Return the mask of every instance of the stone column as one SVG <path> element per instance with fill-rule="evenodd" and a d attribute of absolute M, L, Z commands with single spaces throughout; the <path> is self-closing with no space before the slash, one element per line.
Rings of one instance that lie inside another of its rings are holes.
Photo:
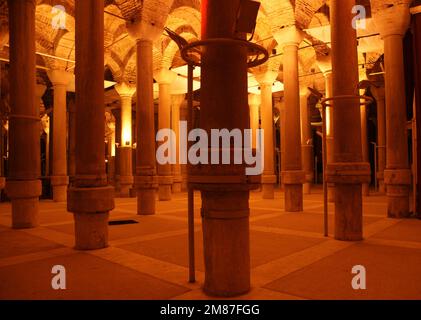
<path fill-rule="evenodd" d="M 172 191 L 174 193 L 178 193 L 182 191 L 182 180 L 181 165 L 178 156 L 180 152 L 179 135 L 180 110 L 181 105 L 185 100 L 185 96 L 186 95 L 183 94 L 171 95 L 171 125 L 172 129 L 175 133 L 176 139 L 175 143 L 177 154 L 176 158 L 178 163 L 171 165 L 172 171 L 173 180 Z"/>
<path fill-rule="evenodd" d="M 261 101 L 259 96 L 255 94 L 249 94 L 248 105 L 249 105 L 250 123 L 250 128 L 252 131 L 252 139 L 251 144 L 252 148 L 256 148 L 256 133 L 260 126 L 259 106 L 260 106 Z"/>
<path fill-rule="evenodd" d="M 115 89 L 120 96 L 121 104 L 121 124 L 119 134 L 120 134 L 119 161 L 118 165 L 119 167 L 119 184 L 120 190 L 119 197 L 130 197 L 130 189 L 132 188 L 134 180 L 133 176 L 132 157 L 132 97 L 137 89 L 125 83 L 121 83 L 115 86 Z"/>
<path fill-rule="evenodd" d="M 53 200 L 57 202 L 64 202 L 67 198 L 67 187 L 69 182 L 67 170 L 67 122 L 66 87 L 72 80 L 72 76 L 70 73 L 60 70 L 53 70 L 48 72 L 49 78 L 53 85 L 54 96 L 53 119 L 53 146 L 52 169 L 51 183 L 53 187 Z"/>
<path fill-rule="evenodd" d="M 367 122 L 367 107 L 366 105 L 362 105 L 360 106 L 361 128 L 362 150 L 362 155 L 363 161 L 369 163 L 369 147 L 368 143 Z M 365 196 L 369 196 L 369 183 L 363 183 L 362 186 L 362 195 Z M 364 95 L 365 94 L 365 90 L 360 90 L 360 95 Z M 365 99 L 362 99 L 361 103 L 365 103 Z"/>
<path fill-rule="evenodd" d="M 135 187 L 137 190 L 138 214 L 143 215 L 148 215 L 155 214 L 155 197 L 157 185 L 155 148 L 155 135 L 153 89 L 153 41 L 157 39 L 161 34 L 162 30 L 149 25 L 146 21 L 140 20 L 126 25 L 130 36 L 136 40 L 137 52 L 137 89 L 136 120 L 137 136 L 136 159 L 136 166 Z"/>
<path fill-rule="evenodd" d="M 386 126 L 385 103 L 385 91 L 384 87 L 377 88 L 372 85 L 371 91 L 374 96 L 376 100 L 377 108 L 377 146 L 378 150 L 377 159 L 377 176 L 379 191 L 381 193 L 385 193 L 384 175 L 384 171 L 386 167 Z"/>
<path fill-rule="evenodd" d="M 75 1 L 75 27 L 76 59 L 77 63 L 75 71 L 76 79 L 76 173 L 74 184 L 68 189 L 68 211 L 74 213 L 75 225 L 75 235 L 76 249 L 87 250 L 103 248 L 108 245 L 108 221 L 109 211 L 114 208 L 114 189 L 107 185 L 107 178 L 105 168 L 104 139 L 105 133 L 104 106 L 104 0 L 91 0 L 91 1 Z"/>
<path fill-rule="evenodd" d="M 369 164 L 362 161 L 360 105 L 358 97 L 358 67 L 357 38 L 356 31 L 352 25 L 353 14 L 352 9 L 355 5 L 355 0 L 332 0 L 331 6 L 332 44 L 333 90 L 333 97 L 344 96 L 354 96 L 350 98 L 336 100 L 333 115 L 333 128 L 341 128 L 341 130 L 335 130 L 334 149 L 334 162 L 327 165 L 327 181 L 335 184 L 335 240 L 356 241 L 362 240 L 362 197 L 361 184 L 369 181 Z"/>
<path fill-rule="evenodd" d="M 115 195 L 118 196 L 120 195 L 120 147 L 122 142 L 121 141 L 121 134 L 116 134 L 115 133 L 115 146 L 116 144 L 115 153 L 115 166 L 114 175 L 115 191 Z M 116 133 L 120 133 L 121 131 L 121 109 L 112 109 L 112 113 L 115 119 L 115 131 Z"/>
<path fill-rule="evenodd" d="M 298 65 L 298 48 L 303 38 L 302 32 L 294 26 L 290 26 L 282 29 L 275 33 L 274 36 L 283 49 L 283 55 L 284 91 L 285 103 L 286 107 L 285 112 L 285 132 L 286 136 L 285 143 L 285 170 L 281 173 L 285 191 L 285 212 L 299 212 L 303 210 L 303 184 L 305 180 L 305 174 L 302 169 L 301 146 L 300 111 L 300 101 Z"/>
<path fill-rule="evenodd" d="M 266 72 L 254 75 L 260 86 L 261 98 L 261 127 L 264 131 L 264 169 L 261 182 L 262 182 L 262 195 L 263 199 L 274 199 L 274 189 L 276 182 L 276 178 L 274 164 L 275 155 L 274 152 L 274 137 L 273 130 L 274 130 L 272 90 L 273 85 L 278 75 L 278 71 L 266 71 Z"/>
<path fill-rule="evenodd" d="M 282 178 L 282 172 L 285 171 L 285 151 L 286 137 L 285 124 L 286 120 L 285 115 L 285 103 L 284 98 L 283 98 L 279 105 L 280 113 L 280 146 L 281 160 L 280 158 L 281 164 L 281 168 L 280 177 L 281 187 L 284 191 L 284 182 Z"/>
<path fill-rule="evenodd" d="M 68 129 L 69 133 L 68 162 L 68 169 L 69 181 L 71 185 L 74 180 L 76 173 L 76 157 L 75 153 L 76 135 L 76 107 L 74 98 L 70 99 L 68 108 L 69 112 L 69 122 Z"/>
<path fill-rule="evenodd" d="M 159 97 L 158 120 L 158 130 L 165 129 L 169 129 L 171 126 L 171 84 L 176 78 L 177 74 L 167 69 L 163 68 L 154 73 L 154 78 L 159 84 Z M 158 196 L 160 201 L 167 201 L 171 200 L 171 187 L 173 183 L 173 179 L 171 169 L 171 164 L 166 164 L 162 165 L 158 164 Z M 160 142 L 161 144 L 166 142 Z"/>
<path fill-rule="evenodd" d="M 331 106 L 327 106 L 326 109 L 326 148 L 327 164 L 334 162 L 334 141 L 333 116 L 334 108 Z M 329 55 L 327 56 L 319 57 L 317 61 L 319 68 L 323 74 L 325 79 L 325 98 L 329 98 L 332 97 L 332 80 L 333 76 L 332 73 L 332 69 L 331 56 Z M 335 188 L 333 183 L 328 183 L 328 201 L 332 203 L 335 201 Z M 333 105 L 335 101 L 330 101 L 328 104 Z"/>
<path fill-rule="evenodd" d="M 307 87 L 302 87 L 304 88 L 300 88 L 300 103 L 301 125 L 301 137 L 302 159 L 302 167 L 305 173 L 305 182 L 303 185 L 303 194 L 311 194 L 311 186 L 314 176 L 314 166 L 313 145 L 311 123 L 311 116 L 308 103 L 308 100 L 310 93 Z"/>
<path fill-rule="evenodd" d="M 202 210 L 203 243 L 205 262 L 205 278 L 204 289 L 207 294 L 218 296 L 233 296 L 243 294 L 249 291 L 250 287 L 249 221 L 249 192 L 251 185 L 247 183 L 245 172 L 245 164 L 234 164 L 232 155 L 230 164 L 222 165 L 203 165 L 190 167 L 189 178 L 196 188 L 201 190 L 202 202 Z M 212 129 L 219 129 L 226 128 L 230 130 L 237 128 L 243 130 L 249 127 L 247 80 L 247 69 L 246 50 L 238 46 L 210 46 L 202 53 L 201 86 L 201 104 L 200 117 L 205 120 L 200 122 L 201 128 L 209 135 Z M 219 38 L 234 38 L 234 25 L 236 21 L 240 0 L 227 1 L 222 0 L 202 1 L 202 39 Z M 234 152 L 232 143 L 229 150 L 220 147 L 218 151 L 219 157 L 222 152 Z M 245 35 L 235 35 L 245 39 Z"/>
<path fill-rule="evenodd" d="M 387 144 L 386 153 L 386 169 L 384 172 L 384 181 L 387 187 L 388 207 L 388 216 L 394 218 L 409 217 L 409 190 L 411 182 L 411 172 L 409 168 L 407 134 L 406 124 L 407 120 L 405 83 L 403 49 L 403 37 L 409 26 L 410 16 L 408 4 L 411 1 L 404 1 L 407 2 L 378 10 L 373 10 L 373 18 L 380 34 L 384 41 L 386 109 L 386 140 Z"/>
<path fill-rule="evenodd" d="M 9 16 L 10 42 L 10 68 L 9 72 L 10 100 L 11 113 L 9 119 L 9 173 L 6 184 L 6 192 L 11 200 L 12 208 L 12 228 L 30 228 L 38 225 L 39 197 L 41 193 L 40 168 L 40 128 L 39 105 L 35 105 L 35 0 L 21 1 L 8 0 Z"/>

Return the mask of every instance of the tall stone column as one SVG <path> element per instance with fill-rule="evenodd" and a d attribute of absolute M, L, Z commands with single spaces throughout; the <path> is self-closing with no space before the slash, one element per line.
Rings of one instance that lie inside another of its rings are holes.
<path fill-rule="evenodd" d="M 115 195 L 118 196 L 120 195 L 120 147 L 122 143 L 121 140 L 121 134 L 116 134 L 121 132 L 121 108 L 119 109 L 112 109 L 112 113 L 115 119 L 115 147 L 116 145 L 115 152 L 115 166 L 114 175 L 115 191 Z"/>
<path fill-rule="evenodd" d="M 76 157 L 75 153 L 76 135 L 76 110 L 75 99 L 73 98 L 69 100 L 69 104 L 68 108 L 69 112 L 69 123 L 68 127 L 69 133 L 68 161 L 68 165 L 69 183 L 72 184 L 74 180 L 76 173 Z"/>
<path fill-rule="evenodd" d="M 261 182 L 262 182 L 262 195 L 263 199 L 274 199 L 274 189 L 276 182 L 275 167 L 274 161 L 275 157 L 274 150 L 274 141 L 273 126 L 274 128 L 273 111 L 272 88 L 278 75 L 278 71 L 266 71 L 266 72 L 254 75 L 260 86 L 261 98 L 261 127 L 264 131 L 264 169 Z"/>
<path fill-rule="evenodd" d="M 140 20 L 126 25 L 130 36 L 136 40 L 137 52 L 137 89 L 136 120 L 137 136 L 136 159 L 136 166 L 135 187 L 137 190 L 137 210 L 139 215 L 148 215 L 155 214 L 155 197 L 157 186 L 155 144 L 154 106 L 153 99 L 153 41 L 157 39 L 161 34 L 162 30 L 149 25 L 146 21 Z"/>
<path fill-rule="evenodd" d="M 60 70 L 53 70 L 48 72 L 49 78 L 53 85 L 54 96 L 53 119 L 53 149 L 52 170 L 51 183 L 53 187 L 53 200 L 57 202 L 64 202 L 67 198 L 67 187 L 69 182 L 67 170 L 67 111 L 66 96 L 67 92 L 66 88 L 72 79 L 72 75 L 70 73 Z"/>
<path fill-rule="evenodd" d="M 314 168 L 313 145 L 311 123 L 311 116 L 308 103 L 308 100 L 310 93 L 307 87 L 301 87 L 300 90 L 300 103 L 301 125 L 301 137 L 302 159 L 302 167 L 305 173 L 305 182 L 303 185 L 303 194 L 311 194 L 311 186 L 314 176 Z"/>
<path fill-rule="evenodd" d="M 333 116 L 334 108 L 331 106 L 334 104 L 334 100 L 329 102 L 330 106 L 326 106 L 326 156 L 326 160 L 327 164 L 334 163 L 334 137 L 333 120 Z M 319 67 L 324 76 L 325 80 L 325 98 L 332 98 L 332 77 L 333 79 L 332 70 L 332 66 L 331 57 L 329 54 L 328 56 L 318 57 L 317 63 Z M 328 195 L 328 201 L 332 203 L 335 201 L 335 188 L 333 183 L 327 183 Z"/>
<path fill-rule="evenodd" d="M 400 218 L 409 216 L 409 190 L 411 182 L 411 172 L 409 168 L 407 134 L 406 124 L 407 120 L 405 83 L 403 49 L 403 37 L 409 26 L 410 17 L 409 8 L 409 0 L 404 2 L 387 8 L 373 9 L 373 18 L 380 34 L 384 41 L 386 108 L 386 163 L 386 169 L 384 172 L 384 181 L 387 187 L 388 207 L 388 216 L 394 218 Z"/>
<path fill-rule="evenodd" d="M 76 249 L 87 250 L 103 248 L 108 245 L 108 221 L 109 211 L 114 208 L 114 189 L 107 185 L 107 179 L 105 167 L 104 140 L 105 133 L 104 106 L 104 0 L 91 0 L 91 1 L 75 1 L 75 19 L 76 67 L 75 71 L 76 79 L 76 162 L 76 174 L 74 184 L 68 189 L 68 211 L 74 213 L 75 225 L 75 235 Z"/>
<path fill-rule="evenodd" d="M 385 91 L 384 87 L 377 88 L 372 85 L 371 90 L 376 100 L 377 108 L 377 153 L 377 176 L 379 191 L 381 193 L 385 193 L 384 175 L 384 171 L 386 167 L 386 125 L 385 102 Z"/>
<path fill-rule="evenodd" d="M 357 241 L 362 239 L 362 197 L 361 184 L 369 181 L 369 164 L 362 161 L 360 105 L 358 87 L 358 69 L 357 36 L 352 24 L 353 15 L 352 10 L 355 5 L 355 0 L 332 0 L 331 6 L 332 44 L 333 90 L 333 97 L 346 96 L 353 96 L 353 98 L 336 99 L 333 116 L 333 128 L 341 128 L 341 130 L 335 130 L 334 149 L 334 162 L 327 165 L 327 181 L 335 184 L 335 240 Z"/>
<path fill-rule="evenodd" d="M 259 96 L 255 94 L 249 94 L 248 103 L 249 107 L 250 121 L 250 128 L 252 131 L 252 139 L 251 144 L 252 148 L 256 148 L 256 133 L 260 126 L 259 106 L 260 106 L 261 101 Z"/>
<path fill-rule="evenodd" d="M 9 173 L 6 184 L 6 192 L 11 200 L 12 208 L 12 228 L 30 228 L 38 225 L 39 197 L 41 193 L 40 168 L 40 141 L 39 137 L 40 131 L 39 105 L 35 105 L 35 0 L 21 1 L 8 0 L 9 16 L 10 44 L 10 69 L 9 73 L 10 99 L 11 114 L 9 118 Z"/>
<path fill-rule="evenodd" d="M 362 151 L 362 155 L 363 161 L 369 163 L 369 147 L 368 142 L 367 121 L 367 106 L 362 104 L 361 104 L 360 108 L 361 126 Z M 369 183 L 363 183 L 362 186 L 362 192 L 363 196 L 369 196 Z M 360 95 L 364 95 L 365 91 L 366 90 L 360 90 Z M 365 99 L 362 99 L 361 103 L 365 103 Z"/>
<path fill-rule="evenodd" d="M 279 105 L 280 113 L 280 154 L 281 169 L 280 176 L 281 188 L 284 189 L 284 182 L 282 178 L 282 172 L 285 171 L 285 149 L 286 139 L 285 122 L 286 124 L 285 111 L 286 107 L 285 106 L 285 102 L 283 98 Z"/>
<path fill-rule="evenodd" d="M 130 189 L 132 188 L 134 180 L 133 176 L 132 157 L 132 97 L 136 90 L 136 88 L 125 83 L 121 83 L 115 86 L 115 89 L 120 96 L 121 104 L 121 124 L 119 134 L 120 134 L 119 161 L 118 165 L 119 167 L 119 184 L 120 190 L 119 197 L 130 197 Z"/>
<path fill-rule="evenodd" d="M 158 130 L 171 128 L 171 85 L 176 78 L 177 74 L 167 69 L 163 68 L 154 73 L 154 78 L 159 84 L 159 98 L 158 121 Z M 163 164 L 165 165 L 158 164 L 158 196 L 160 201 L 166 201 L 171 200 L 171 187 L 173 183 L 173 179 L 171 169 L 171 164 Z"/>
<path fill-rule="evenodd" d="M 175 134 L 176 138 L 175 144 L 177 153 L 177 162 L 171 166 L 173 179 L 172 192 L 174 193 L 178 193 L 182 191 L 182 180 L 181 165 L 179 159 L 178 161 L 178 156 L 180 152 L 179 136 L 180 132 L 179 131 L 180 113 L 180 109 L 181 105 L 185 100 L 185 94 L 176 94 L 178 95 L 173 94 L 171 97 L 171 127 Z"/>
<path fill-rule="evenodd" d="M 189 175 L 190 182 L 201 191 L 202 201 L 202 219 L 205 266 L 205 278 L 204 289 L 207 294 L 219 296 L 234 296 L 248 292 L 250 288 L 249 220 L 249 192 L 251 185 L 247 183 L 245 172 L 245 164 L 235 164 L 232 155 L 230 164 L 222 165 L 208 165 L 192 166 Z M 212 129 L 219 129 L 226 128 L 230 130 L 236 128 L 243 130 L 249 127 L 247 83 L 247 69 L 246 50 L 239 46 L 231 46 L 222 45 L 207 47 L 202 54 L 201 85 L 201 120 L 201 127 L 209 136 Z M 240 0 L 227 1 L 222 0 L 202 1 L 202 39 L 223 38 L 234 38 L 234 26 L 236 21 Z M 233 155 L 233 146 L 231 142 L 230 150 L 224 149 L 220 146 L 218 152 L 229 152 Z M 237 33 L 236 37 L 246 37 Z"/>
<path fill-rule="evenodd" d="M 301 145 L 300 112 L 300 101 L 298 63 L 298 48 L 303 38 L 302 32 L 294 26 L 290 26 L 282 29 L 273 35 L 283 49 L 283 55 L 284 91 L 285 103 L 286 107 L 285 112 L 285 133 L 287 138 L 285 140 L 285 170 L 281 173 L 285 191 L 285 212 L 299 212 L 303 210 L 303 184 L 305 180 L 305 174 L 302 168 Z"/>

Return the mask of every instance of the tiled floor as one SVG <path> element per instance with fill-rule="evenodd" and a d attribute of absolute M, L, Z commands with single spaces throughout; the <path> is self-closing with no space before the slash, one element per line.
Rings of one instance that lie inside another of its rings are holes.
<path fill-rule="evenodd" d="M 47 201 L 40 202 L 40 228 L 21 230 L 10 230 L 10 203 L 0 203 L 0 299 L 211 299 L 201 291 L 204 275 L 201 224 L 199 213 L 200 203 L 199 193 L 195 196 L 196 216 L 196 252 L 197 282 L 193 284 L 187 282 L 187 196 L 183 193 L 173 195 L 173 201 L 157 203 L 157 214 L 153 216 L 136 216 L 136 199 L 116 199 L 116 209 L 111 213 L 110 220 L 133 219 L 139 223 L 130 225 L 115 225 L 109 227 L 110 247 L 101 250 L 80 252 L 73 249 L 73 216 L 66 211 L 66 204 Z M 283 194 L 277 191 L 275 200 L 262 200 L 260 193 L 251 193 L 250 235 L 252 290 L 242 299 L 421 299 L 421 219 L 395 220 L 386 218 L 386 197 L 376 195 L 364 198 L 364 242 L 341 242 L 333 239 L 333 205 L 329 205 L 329 238 L 323 237 L 323 205 L 321 191 L 317 188 L 312 195 L 305 196 L 305 211 L 301 213 L 285 213 L 283 209 Z M 367 272 L 367 290 L 352 290 L 351 282 L 354 275 L 350 271 L 354 265 L 363 265 Z M 52 275 L 51 268 L 55 265 L 63 265 L 66 269 L 66 290 L 53 290 L 51 286 Z"/>

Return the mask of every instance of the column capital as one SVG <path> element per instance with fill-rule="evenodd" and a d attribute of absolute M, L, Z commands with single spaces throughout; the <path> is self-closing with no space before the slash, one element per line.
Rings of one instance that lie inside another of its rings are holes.
<path fill-rule="evenodd" d="M 155 25 L 152 25 L 149 21 L 145 21 L 145 19 L 141 19 L 136 21 L 126 23 L 126 26 L 129 36 L 138 41 L 143 40 L 151 41 L 152 42 L 158 39 L 161 35 L 164 29 Z"/>
<path fill-rule="evenodd" d="M 131 85 L 124 82 L 123 82 L 115 85 L 114 88 L 121 98 L 132 98 L 132 97 L 136 91 L 136 87 Z"/>
<path fill-rule="evenodd" d="M 396 4 L 390 0 L 386 0 L 382 5 L 374 6 L 373 9 L 373 19 L 378 31 L 383 39 L 389 36 L 394 35 L 398 35 L 403 36 L 409 28 L 410 20 L 410 11 L 409 7 L 411 0 L 403 0 Z"/>
<path fill-rule="evenodd" d="M 385 88 L 383 87 L 377 87 L 373 85 L 372 87 L 371 85 L 371 92 L 376 100 L 377 101 L 381 100 L 385 100 Z"/>
<path fill-rule="evenodd" d="M 271 85 L 271 87 L 276 80 L 278 76 L 279 72 L 277 71 L 267 71 L 263 72 L 254 74 L 254 76 L 257 82 L 261 85 Z"/>
<path fill-rule="evenodd" d="M 306 84 L 302 84 L 299 89 L 299 90 L 300 97 L 306 97 L 308 98 L 310 96 L 311 92 L 308 88 L 309 86 Z"/>
<path fill-rule="evenodd" d="M 317 62 L 316 62 L 320 70 L 326 78 L 326 76 L 327 74 L 332 73 L 332 66 L 331 55 L 325 55 L 321 56 L 318 56 L 317 58 Z"/>
<path fill-rule="evenodd" d="M 261 99 L 259 95 L 255 94 L 249 94 L 248 97 L 248 102 L 249 106 L 259 106 L 261 103 Z"/>
<path fill-rule="evenodd" d="M 36 84 L 35 89 L 35 97 L 37 100 L 41 99 L 41 98 L 44 94 L 46 90 L 47 87 L 45 85 L 41 84 Z"/>
<path fill-rule="evenodd" d="M 300 29 L 298 28 L 294 25 L 286 27 L 280 29 L 274 33 L 274 37 L 278 44 L 283 48 L 290 46 L 294 46 L 298 47 L 304 38 L 304 32 Z"/>
<path fill-rule="evenodd" d="M 174 72 L 170 70 L 165 68 L 161 68 L 161 69 L 156 70 L 153 74 L 154 79 L 160 84 L 171 84 L 173 83 L 177 76 L 178 75 Z"/>
<path fill-rule="evenodd" d="M 66 86 L 75 79 L 73 73 L 58 69 L 54 69 L 47 72 L 47 74 L 53 86 L 60 85 Z"/>

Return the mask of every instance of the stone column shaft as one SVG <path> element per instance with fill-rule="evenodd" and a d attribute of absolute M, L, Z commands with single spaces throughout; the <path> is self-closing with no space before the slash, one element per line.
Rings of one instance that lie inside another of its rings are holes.
<path fill-rule="evenodd" d="M 123 83 L 122 83 L 115 86 L 115 90 L 119 93 L 121 104 L 121 121 L 119 135 L 120 135 L 119 156 L 119 197 L 130 197 L 130 189 L 132 188 L 134 180 L 133 176 L 132 157 L 132 97 L 135 92 L 135 88 Z"/>
<path fill-rule="evenodd" d="M 53 70 L 48 73 L 50 79 L 53 84 L 54 99 L 53 118 L 53 149 L 52 170 L 51 183 L 53 187 L 53 200 L 57 202 L 63 202 L 67 200 L 67 187 L 69 183 L 67 169 L 67 122 L 66 87 L 71 80 L 71 76 L 69 73 L 59 70 Z"/>
<path fill-rule="evenodd" d="M 385 92 L 384 88 L 372 88 L 372 92 L 375 97 L 377 106 L 377 161 L 377 176 L 379 191 L 381 193 L 385 193 L 384 175 L 384 171 L 386 167 L 386 125 L 385 102 Z"/>
<path fill-rule="evenodd" d="M 154 78 L 159 84 L 159 99 L 158 120 L 158 124 L 159 130 L 164 129 L 171 129 L 171 83 L 175 80 L 176 74 L 168 69 L 161 69 L 154 74 Z M 171 188 L 173 181 L 172 173 L 171 168 L 171 164 L 163 164 L 165 165 L 158 164 L 158 196 L 160 201 L 166 201 L 171 200 Z M 161 144 L 166 142 L 160 142 Z"/>
<path fill-rule="evenodd" d="M 411 172 L 409 168 L 407 133 L 406 124 L 407 120 L 403 46 L 403 37 L 409 26 L 410 17 L 409 8 L 409 0 L 400 4 L 378 10 L 374 7 L 373 14 L 374 21 L 384 41 L 385 77 L 386 111 L 386 169 L 384 172 L 384 181 L 387 187 L 388 207 L 388 216 L 395 218 L 406 217 L 410 215 L 409 208 L 409 192 L 411 181 Z"/>
<path fill-rule="evenodd" d="M 41 193 L 40 168 L 40 130 L 39 105 L 35 105 L 35 4 L 35 0 L 21 1 L 8 0 L 9 16 L 10 42 L 10 69 L 9 74 L 11 115 L 9 121 L 9 173 L 6 184 L 6 191 L 11 200 L 12 206 L 12 228 L 30 228 L 38 225 L 38 213 L 39 197 Z"/>
<path fill-rule="evenodd" d="M 303 185 L 303 194 L 311 194 L 311 185 L 313 180 L 314 174 L 314 168 L 313 145 L 312 136 L 311 121 L 310 112 L 308 104 L 308 99 L 309 95 L 305 91 L 302 95 L 300 92 L 300 102 L 301 124 L 301 137 L 302 159 L 302 167 L 305 173 L 305 182 Z"/>
<path fill-rule="evenodd" d="M 180 152 L 179 136 L 180 108 L 181 105 L 185 99 L 185 94 L 180 94 L 171 96 L 172 101 L 171 110 L 171 123 L 172 121 L 171 127 L 175 134 L 176 138 L 175 144 L 177 153 L 176 158 L 178 163 L 171 165 L 172 171 L 173 180 L 172 191 L 174 193 L 178 193 L 182 191 L 182 180 L 181 165 L 178 160 L 178 156 Z"/>
<path fill-rule="evenodd" d="M 301 141 L 300 106 L 300 95 L 298 65 L 298 49 L 299 45 L 302 40 L 302 32 L 294 26 L 290 26 L 283 29 L 274 35 L 283 48 L 283 69 L 284 76 L 285 122 L 285 151 L 284 155 L 285 161 L 284 163 L 285 167 L 282 173 L 282 179 L 285 191 L 285 212 L 299 212 L 303 210 L 303 184 L 305 180 L 305 174 L 302 168 Z"/>
<path fill-rule="evenodd" d="M 356 31 L 352 26 L 352 9 L 355 5 L 355 0 L 332 0 L 331 5 L 332 46 L 333 92 L 333 97 L 342 96 L 355 96 L 355 98 L 335 100 L 333 116 L 334 137 L 334 162 L 327 165 L 327 176 L 328 182 L 335 183 L 335 239 L 349 241 L 357 241 L 362 239 L 362 201 L 361 184 L 369 181 L 369 164 L 362 161 L 360 108 L 358 96 L 358 64 Z"/>
<path fill-rule="evenodd" d="M 205 277 L 204 290 L 209 294 L 219 296 L 234 296 L 248 292 L 250 288 L 249 220 L 249 191 L 252 187 L 245 182 L 245 164 L 235 164 L 231 157 L 231 163 L 226 165 L 211 165 L 191 166 L 189 173 L 189 179 L 195 179 L 199 182 L 193 186 L 201 190 L 202 202 L 202 219 L 205 266 Z M 243 130 L 249 127 L 249 115 L 247 111 L 247 70 L 246 51 L 238 46 L 209 46 L 202 55 L 201 84 L 201 104 L 200 117 L 205 120 L 200 123 L 202 129 L 210 134 L 211 129 L 227 128 L 229 130 L 236 128 Z M 234 38 L 234 25 L 236 20 L 240 0 L 227 1 L 222 0 L 202 1 L 202 39 L 217 38 Z M 227 175 L 229 181 L 219 179 L 215 182 L 215 177 Z M 233 152 L 233 144 L 228 151 Z M 228 152 L 220 147 L 219 152 L 223 151 Z"/>
<path fill-rule="evenodd" d="M 272 88 L 274 79 L 270 79 L 270 81 L 260 81 L 261 99 L 261 126 L 264 131 L 264 169 L 262 177 L 262 195 L 263 199 L 274 199 L 274 188 L 276 181 L 274 162 L 274 151 L 273 130 L 274 122 L 273 117 Z"/>
<path fill-rule="evenodd" d="M 363 161 L 369 163 L 369 147 L 368 142 L 367 121 L 367 106 L 362 104 L 360 107 L 361 127 L 362 152 L 362 155 Z M 363 196 L 369 196 L 369 183 L 363 183 L 362 186 L 362 192 Z M 364 95 L 365 91 L 366 90 L 360 90 L 360 95 Z M 361 99 L 361 103 L 365 103 L 365 99 Z"/>
<path fill-rule="evenodd" d="M 138 191 L 138 214 L 143 215 L 155 214 L 155 196 L 157 185 L 156 167 L 155 146 L 154 112 L 153 93 L 153 71 L 152 40 L 138 40 L 137 45 L 137 104 L 136 108 L 137 136 L 136 161 L 136 171 L 135 184 Z"/>
<path fill-rule="evenodd" d="M 105 168 L 104 139 L 105 132 L 104 107 L 104 0 L 92 0 L 92 1 L 75 1 L 75 21 L 76 59 L 77 63 L 75 71 L 76 79 L 76 141 L 75 145 L 76 161 L 76 173 L 74 185 L 69 188 L 68 197 L 68 212 L 74 212 L 76 249 L 87 250 L 103 248 L 108 245 L 108 212 L 114 208 L 114 189 L 107 185 L 107 178 Z"/>

